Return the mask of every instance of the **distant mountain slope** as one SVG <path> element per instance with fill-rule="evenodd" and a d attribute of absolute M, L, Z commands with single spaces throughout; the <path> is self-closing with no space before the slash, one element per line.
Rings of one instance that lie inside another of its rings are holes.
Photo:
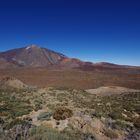
<path fill-rule="evenodd" d="M 39 46 L 35 45 L 29 45 L 29 46 L 22 48 L 10 50 L 5 52 L 1 52 L 0 55 L 0 63 L 2 63 L 1 67 L 0 68 L 15 67 L 42 67 L 53 66 L 69 68 L 82 67 L 88 64 L 89 65 L 90 63 L 90 66 L 94 63 L 91 63 L 84 62 L 78 59 L 74 58 L 69 58 L 64 55 L 45 48 L 40 48 Z"/>
<path fill-rule="evenodd" d="M 11 68 L 16 68 L 17 66 L 16 65 L 9 62 L 5 59 L 4 58 L 0 58 L 0 69 Z"/>
<path fill-rule="evenodd" d="M 110 63 L 103 62 L 99 63 L 85 62 L 75 58 L 69 58 L 62 54 L 57 52 L 55 52 L 46 48 L 40 48 L 39 46 L 35 45 L 29 45 L 29 46 L 22 48 L 15 49 L 0 53 L 0 69 L 9 68 L 16 68 L 23 67 L 27 68 L 40 67 L 46 67 L 51 66 L 67 68 L 78 68 L 84 70 L 92 70 L 96 68 L 104 69 L 105 68 L 113 69 L 116 68 L 134 68 L 129 66 L 118 65 Z"/>
<path fill-rule="evenodd" d="M 43 67 L 56 64 L 63 60 L 63 59 L 67 57 L 59 53 L 49 50 L 45 48 L 41 48 L 36 45 L 31 45 L 29 46 L 28 46 L 24 48 L 15 49 L 0 53 L 0 58 L 6 59 L 5 60 L 9 63 L 17 66 L 28 67 Z"/>

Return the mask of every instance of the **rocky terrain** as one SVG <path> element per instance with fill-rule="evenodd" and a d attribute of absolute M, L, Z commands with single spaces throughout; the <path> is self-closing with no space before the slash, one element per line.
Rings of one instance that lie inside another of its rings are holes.
<path fill-rule="evenodd" d="M 140 140 L 140 90 L 137 90 L 120 87 L 110 86 L 112 87 L 102 87 L 95 89 L 80 90 L 77 89 L 60 87 L 58 88 L 54 87 L 44 88 L 30 87 L 23 83 L 19 80 L 11 77 L 6 77 L 1 80 L 0 89 L 0 136 L 1 140 L 114 140 Z"/>

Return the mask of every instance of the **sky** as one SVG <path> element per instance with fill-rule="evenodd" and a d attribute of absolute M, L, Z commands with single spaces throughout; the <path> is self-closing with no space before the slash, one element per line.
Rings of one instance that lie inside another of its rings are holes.
<path fill-rule="evenodd" d="M 140 66 L 140 0 L 1 0 L 0 3 L 0 52 L 15 48 L 19 48 L 24 47 L 31 44 L 36 44 L 64 54 L 70 57 L 75 57 L 85 61 L 100 62 L 109 62 L 118 64 L 135 65 Z"/>

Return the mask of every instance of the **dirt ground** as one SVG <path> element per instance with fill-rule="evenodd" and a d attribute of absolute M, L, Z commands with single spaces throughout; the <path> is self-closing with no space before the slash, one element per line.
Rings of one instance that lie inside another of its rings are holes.
<path fill-rule="evenodd" d="M 116 86 L 127 87 L 133 89 L 140 89 L 140 70 L 132 69 L 97 69 L 90 71 L 86 71 L 75 69 L 58 69 L 52 68 L 54 69 L 46 68 L 26 69 L 21 68 L 23 69 L 14 69 L 0 70 L 0 78 L 4 77 L 5 76 L 12 76 L 22 81 L 27 84 L 32 86 L 45 87 L 73 88 L 80 89 L 90 89 L 97 88 L 103 86 Z"/>

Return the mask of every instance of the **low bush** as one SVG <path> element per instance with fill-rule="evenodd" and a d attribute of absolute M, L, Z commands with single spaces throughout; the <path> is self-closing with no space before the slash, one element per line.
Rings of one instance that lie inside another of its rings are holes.
<path fill-rule="evenodd" d="M 15 119 L 15 120 L 10 121 L 12 122 L 7 123 L 5 127 L 7 128 L 5 129 L 10 129 L 17 125 L 23 125 L 27 124 L 27 122 L 23 120 L 19 119 Z"/>
<path fill-rule="evenodd" d="M 110 129 L 104 129 L 104 135 L 112 139 L 117 139 L 118 138 L 118 134 L 114 131 Z"/>
<path fill-rule="evenodd" d="M 113 128 L 118 129 L 125 129 L 131 127 L 131 123 L 123 120 L 116 120 L 113 124 L 112 122 Z"/>
<path fill-rule="evenodd" d="M 68 118 L 72 117 L 73 113 L 72 110 L 69 109 L 64 107 L 60 107 L 56 109 L 53 114 L 53 118 L 56 120 L 66 120 L 64 119 Z"/>
<path fill-rule="evenodd" d="M 140 118 L 139 118 L 134 121 L 134 126 L 140 130 Z"/>
<path fill-rule="evenodd" d="M 96 137 L 92 134 L 84 134 L 84 136 L 85 140 L 96 140 Z"/>

